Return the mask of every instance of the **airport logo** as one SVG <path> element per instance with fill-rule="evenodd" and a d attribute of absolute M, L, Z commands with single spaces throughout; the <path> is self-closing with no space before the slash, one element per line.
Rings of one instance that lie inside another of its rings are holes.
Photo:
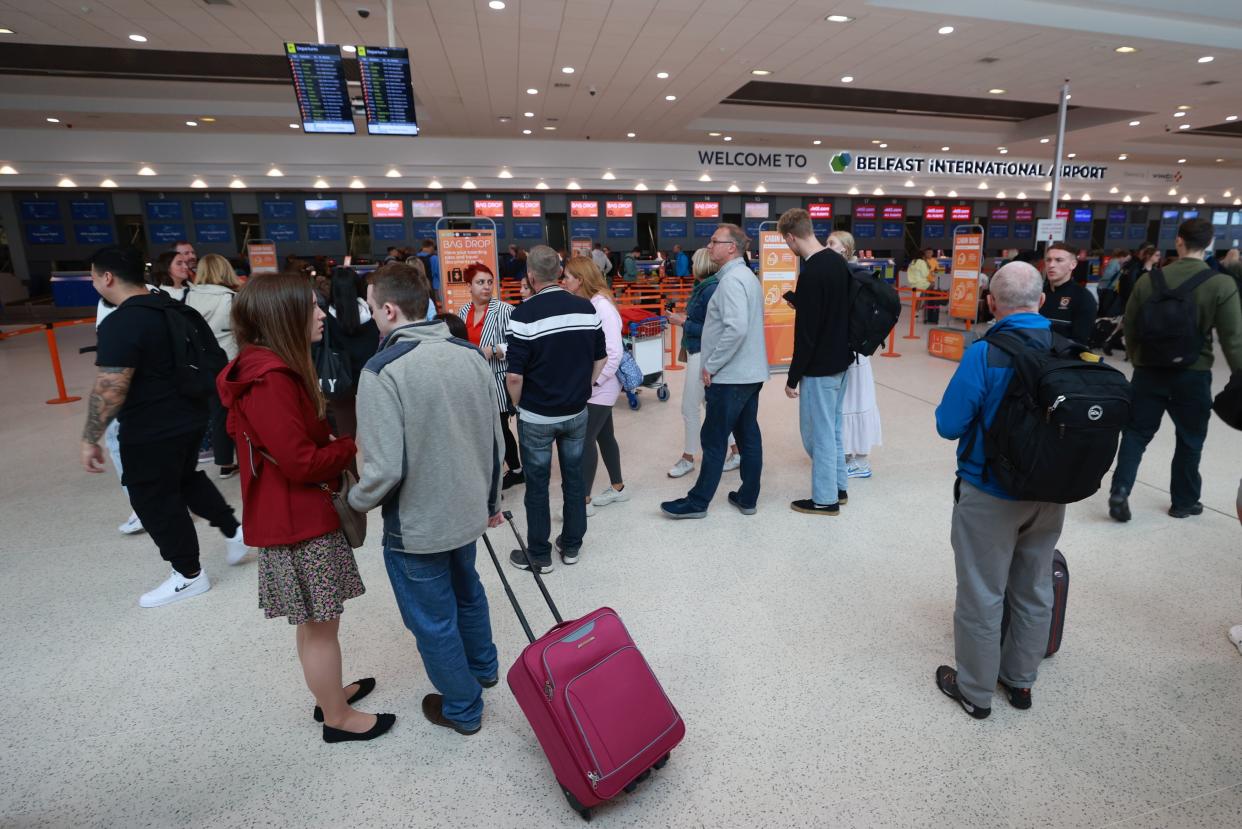
<path fill-rule="evenodd" d="M 850 165 L 853 158 L 849 152 L 841 152 L 833 155 L 830 161 L 830 169 L 835 174 L 843 173 Z"/>

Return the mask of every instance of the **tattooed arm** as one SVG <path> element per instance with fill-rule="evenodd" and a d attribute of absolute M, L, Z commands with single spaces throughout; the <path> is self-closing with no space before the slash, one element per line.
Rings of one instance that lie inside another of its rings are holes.
<path fill-rule="evenodd" d="M 89 398 L 87 418 L 82 437 L 81 462 L 86 471 L 94 473 L 102 472 L 104 468 L 103 454 L 99 441 L 107 427 L 116 416 L 125 401 L 135 372 L 135 368 L 109 367 L 101 366 Z"/>

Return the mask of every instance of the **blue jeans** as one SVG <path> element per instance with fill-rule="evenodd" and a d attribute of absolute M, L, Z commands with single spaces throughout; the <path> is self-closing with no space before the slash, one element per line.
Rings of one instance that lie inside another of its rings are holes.
<path fill-rule="evenodd" d="M 1124 428 L 1111 487 L 1113 491 L 1124 488 L 1127 493 L 1132 491 L 1145 448 L 1157 432 L 1167 409 L 1175 429 L 1176 443 L 1171 468 L 1170 492 L 1172 507 L 1184 509 L 1199 501 L 1201 493 L 1200 459 L 1210 420 L 1212 401 L 1210 371 L 1163 369 L 1135 367 L 1132 379 L 1132 413 L 1130 423 Z"/>
<path fill-rule="evenodd" d="M 455 550 L 428 555 L 402 553 L 385 546 L 384 559 L 399 609 L 406 627 L 413 633 L 429 679 L 443 697 L 443 715 L 467 729 L 480 725 L 483 707 L 481 679 L 490 680 L 498 675 L 497 652 L 492 639 L 488 601 L 475 567 L 476 543 L 471 543 Z"/>
<path fill-rule="evenodd" d="M 582 461 L 585 443 L 588 415 L 585 409 L 572 419 L 553 424 L 538 424 L 518 419 L 518 436 L 525 482 L 524 503 L 527 517 L 528 547 L 531 559 L 542 566 L 551 563 L 549 488 L 553 443 L 557 450 L 562 483 L 563 501 L 563 530 L 560 538 L 562 549 L 568 552 L 576 552 L 581 548 L 587 525 L 585 506 L 585 487 L 582 477 Z"/>
<path fill-rule="evenodd" d="M 740 474 L 741 484 L 738 493 L 738 499 L 744 507 L 754 507 L 759 496 L 762 465 L 762 440 L 757 418 L 758 400 L 763 383 L 743 384 L 713 383 L 704 390 L 706 406 L 705 418 L 700 434 L 703 451 L 702 463 L 696 484 L 686 496 L 690 504 L 698 510 L 706 510 L 718 487 L 727 450 L 730 432 L 735 437 L 741 458 Z"/>
<path fill-rule="evenodd" d="M 838 503 L 838 492 L 848 489 L 846 464 L 842 441 L 842 405 L 847 382 L 847 371 L 836 375 L 801 378 L 799 400 L 800 430 L 804 449 L 812 460 L 812 498 L 816 504 L 828 505 Z"/>

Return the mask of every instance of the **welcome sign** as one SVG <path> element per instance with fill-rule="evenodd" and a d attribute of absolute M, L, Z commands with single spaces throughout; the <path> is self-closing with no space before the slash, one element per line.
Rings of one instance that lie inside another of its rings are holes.
<path fill-rule="evenodd" d="M 1048 163 L 999 159 L 992 160 L 963 158 L 861 154 L 838 152 L 832 158 L 828 166 L 833 173 L 893 173 L 959 177 L 998 177 L 1036 179 L 1053 177 L 1055 165 Z M 1084 164 L 1063 164 L 1061 174 L 1063 178 L 1098 181 L 1103 181 L 1109 166 Z"/>

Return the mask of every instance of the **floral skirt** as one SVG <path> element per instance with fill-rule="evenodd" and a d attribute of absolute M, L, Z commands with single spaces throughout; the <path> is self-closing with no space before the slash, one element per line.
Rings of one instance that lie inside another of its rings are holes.
<path fill-rule="evenodd" d="M 342 615 L 344 601 L 362 595 L 365 591 L 351 547 L 342 532 L 337 531 L 291 545 L 260 548 L 258 556 L 258 581 L 259 603 L 267 618 L 287 617 L 290 624 L 333 621 Z"/>

